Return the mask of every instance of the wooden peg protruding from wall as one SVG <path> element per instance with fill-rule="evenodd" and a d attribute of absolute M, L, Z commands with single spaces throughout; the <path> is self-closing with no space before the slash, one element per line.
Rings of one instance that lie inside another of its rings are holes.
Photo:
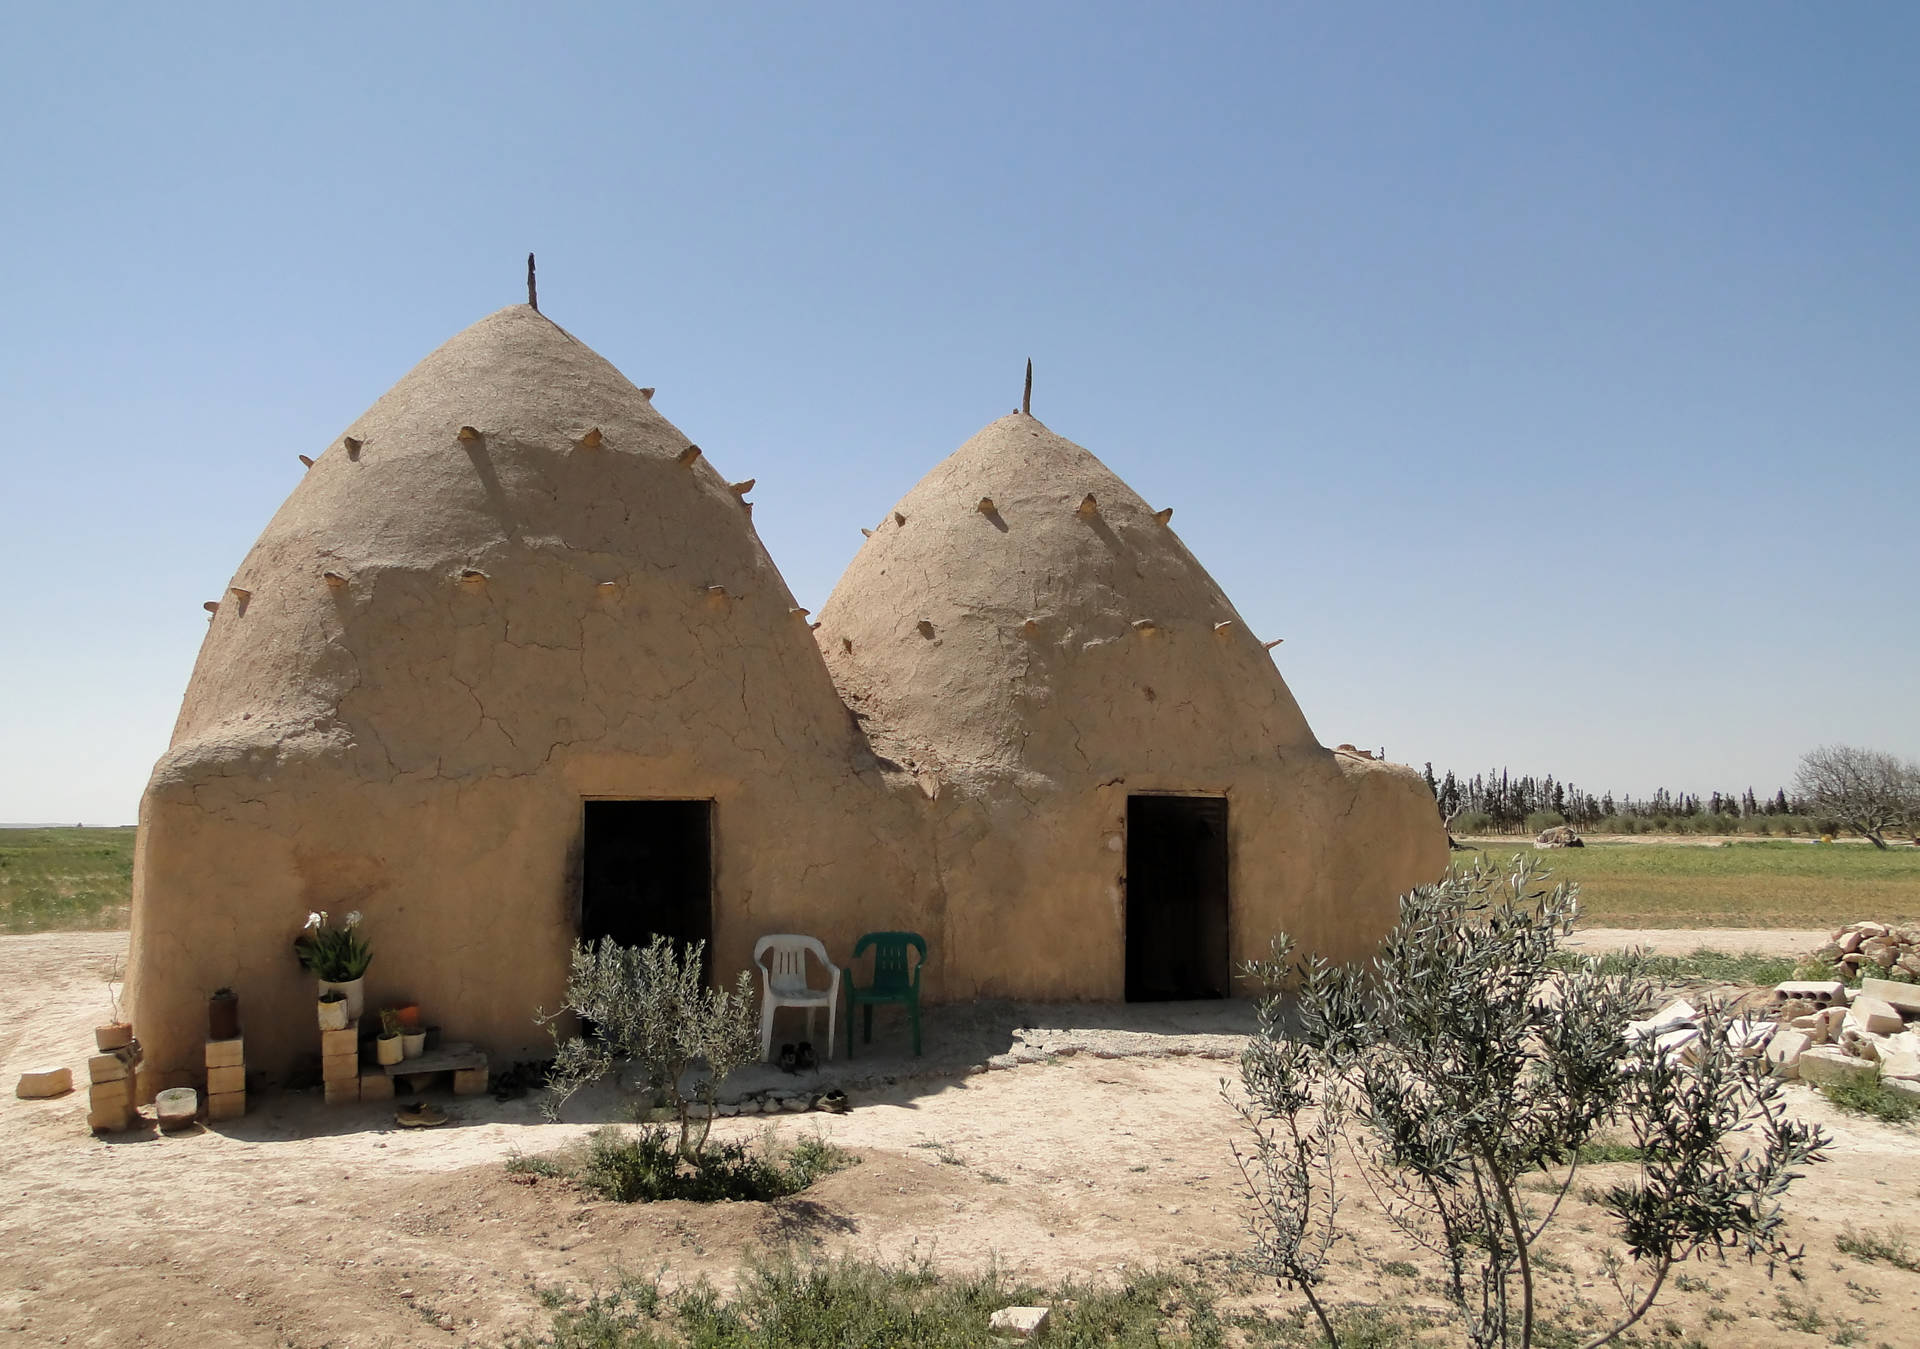
<path fill-rule="evenodd" d="M 729 489 L 737 496 L 743 496 L 752 490 L 756 483 L 757 479 L 750 478 L 742 481 L 729 484 Z"/>
<path fill-rule="evenodd" d="M 930 620 L 922 619 L 916 624 L 916 628 L 923 637 L 931 639 L 935 634 L 935 626 Z"/>
<path fill-rule="evenodd" d="M 702 452 L 698 444 L 690 444 L 677 454 L 676 461 L 681 467 L 690 468 L 700 457 Z"/>
<path fill-rule="evenodd" d="M 1088 493 L 1077 508 L 1077 514 L 1083 518 L 1094 518 L 1098 513 L 1098 504 L 1094 494 Z"/>
<path fill-rule="evenodd" d="M 1213 629 L 1215 633 L 1224 635 L 1232 631 L 1237 625 L 1234 620 L 1225 620 L 1214 624 Z"/>
<path fill-rule="evenodd" d="M 210 614 L 216 614 L 220 606 L 218 601 L 208 601 L 203 603 L 203 609 Z"/>
<path fill-rule="evenodd" d="M 582 447 L 591 449 L 601 447 L 604 437 L 600 428 L 594 427 L 586 431 L 578 442 Z"/>
<path fill-rule="evenodd" d="M 1169 523 L 1173 514 L 1173 508 L 1169 507 L 1160 510 L 1154 513 L 1154 519 L 1161 524 L 1165 525 Z"/>
<path fill-rule="evenodd" d="M 1262 643 L 1263 649 L 1269 650 L 1281 644 L 1285 639 L 1282 638 L 1277 638 Z"/>
<path fill-rule="evenodd" d="M 305 468 L 310 469 L 313 467 L 315 460 L 301 453 L 298 457 Z"/>
<path fill-rule="evenodd" d="M 864 538 L 869 538 L 873 537 L 875 531 L 866 527 L 861 527 L 861 532 Z"/>
<path fill-rule="evenodd" d="M 328 570 L 323 573 L 323 580 L 330 590 L 339 590 L 345 588 L 348 584 L 348 579 L 344 574 L 333 570 Z"/>
<path fill-rule="evenodd" d="M 639 393 L 650 402 L 655 394 L 656 389 L 652 387 L 644 387 L 639 389 Z"/>
<path fill-rule="evenodd" d="M 898 511 L 893 511 L 892 516 L 896 526 L 903 526 L 907 521 L 907 517 L 902 513 Z"/>
<path fill-rule="evenodd" d="M 976 508 L 978 512 L 984 515 L 992 515 L 998 512 L 993 498 L 984 495 L 977 504 Z"/>
<path fill-rule="evenodd" d="M 1158 631 L 1158 625 L 1153 619 L 1141 619 L 1132 621 L 1131 625 L 1134 630 L 1143 633 L 1150 633 Z"/>
<path fill-rule="evenodd" d="M 470 425 L 462 425 L 457 432 L 457 438 L 462 442 L 473 442 L 482 439 L 482 432 Z"/>
<path fill-rule="evenodd" d="M 351 436 L 343 436 L 342 441 L 350 456 L 357 456 L 364 443 L 362 439 Z"/>
<path fill-rule="evenodd" d="M 470 585 L 481 585 L 487 582 L 490 578 L 486 572 L 477 568 L 468 567 L 462 570 L 459 575 L 460 582 Z"/>

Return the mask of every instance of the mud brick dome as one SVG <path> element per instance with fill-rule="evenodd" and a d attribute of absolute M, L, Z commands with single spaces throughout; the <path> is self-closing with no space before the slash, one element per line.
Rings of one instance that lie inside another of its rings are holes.
<path fill-rule="evenodd" d="M 240 992 L 251 1065 L 281 1074 L 313 1049 L 314 988 L 289 946 L 309 910 L 362 911 L 373 954 L 366 1004 L 417 1000 L 430 1019 L 508 1059 L 548 1044 L 532 1013 L 557 1004 L 575 937 L 706 936 L 717 975 L 746 967 L 759 934 L 806 931 L 843 960 L 862 931 L 907 928 L 927 936 L 929 999 L 1209 996 L 1231 991 L 1228 964 L 1258 953 L 1281 927 L 1337 959 L 1364 955 L 1392 919 L 1396 894 L 1444 867 L 1444 835 L 1423 784 L 1408 770 L 1319 747 L 1270 656 L 1168 523 L 1088 452 L 1020 413 L 991 424 L 930 472 L 873 530 L 812 630 L 754 531 L 744 482 L 732 483 L 613 366 L 530 306 L 512 306 L 455 335 L 322 449 L 219 597 L 175 730 L 143 798 L 135 869 L 131 1001 L 151 1070 L 143 1091 L 191 1079 L 214 987 Z"/>

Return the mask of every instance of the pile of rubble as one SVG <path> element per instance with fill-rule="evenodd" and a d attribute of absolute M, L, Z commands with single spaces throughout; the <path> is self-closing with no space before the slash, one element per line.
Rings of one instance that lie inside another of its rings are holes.
<path fill-rule="evenodd" d="M 1910 928 L 1894 928 L 1875 922 L 1859 922 L 1834 932 L 1831 942 L 1813 954 L 1813 961 L 1834 971 L 1838 977 L 1850 980 L 1862 973 L 1898 971 L 1911 978 L 1920 979 L 1920 932 Z"/>
<path fill-rule="evenodd" d="M 1743 1055 L 1764 1055 L 1770 1070 L 1782 1078 L 1803 1080 L 1815 1085 L 1880 1081 L 1888 1088 L 1920 1098 L 1920 1027 L 1908 1029 L 1908 1019 L 1920 1020 L 1920 985 L 1869 978 L 1852 994 L 1840 981 L 1792 981 L 1778 985 L 1765 1009 L 1732 1019 L 1725 1027 L 1726 1040 Z M 1698 1055 L 1702 1030 L 1699 1012 L 1685 1001 L 1675 1001 L 1645 1020 L 1629 1023 L 1628 1038 L 1653 1037 L 1662 1052 L 1690 1062 Z"/>

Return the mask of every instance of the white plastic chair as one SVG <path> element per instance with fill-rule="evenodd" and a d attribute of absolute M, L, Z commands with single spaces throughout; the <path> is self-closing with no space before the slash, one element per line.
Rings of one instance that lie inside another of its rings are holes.
<path fill-rule="evenodd" d="M 804 1008 L 807 1013 L 808 1041 L 815 1043 L 815 1013 L 822 1005 L 828 1010 L 827 1059 L 833 1059 L 841 969 L 829 960 L 823 943 L 809 936 L 790 934 L 770 934 L 757 940 L 752 957 L 762 973 L 763 993 L 761 1020 L 762 1061 L 770 1058 L 775 1010 L 782 1006 Z M 809 987 L 806 954 L 811 953 L 827 971 L 830 985 L 824 990 Z M 772 957 L 770 963 L 761 959 L 769 951 Z"/>

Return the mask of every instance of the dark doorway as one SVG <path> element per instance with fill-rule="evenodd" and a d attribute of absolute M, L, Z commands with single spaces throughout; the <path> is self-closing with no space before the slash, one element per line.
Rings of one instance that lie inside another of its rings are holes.
<path fill-rule="evenodd" d="M 1228 804 L 1225 798 L 1140 795 L 1127 798 L 1126 997 L 1129 1002 L 1224 998 L 1229 992 L 1228 896 Z"/>
<path fill-rule="evenodd" d="M 709 973 L 712 959 L 711 852 L 711 802 L 704 800 L 668 800 L 660 801 L 585 801 L 581 939 L 590 942 L 607 937 L 624 945 L 645 946 L 658 934 L 680 944 L 706 940 Z"/>

